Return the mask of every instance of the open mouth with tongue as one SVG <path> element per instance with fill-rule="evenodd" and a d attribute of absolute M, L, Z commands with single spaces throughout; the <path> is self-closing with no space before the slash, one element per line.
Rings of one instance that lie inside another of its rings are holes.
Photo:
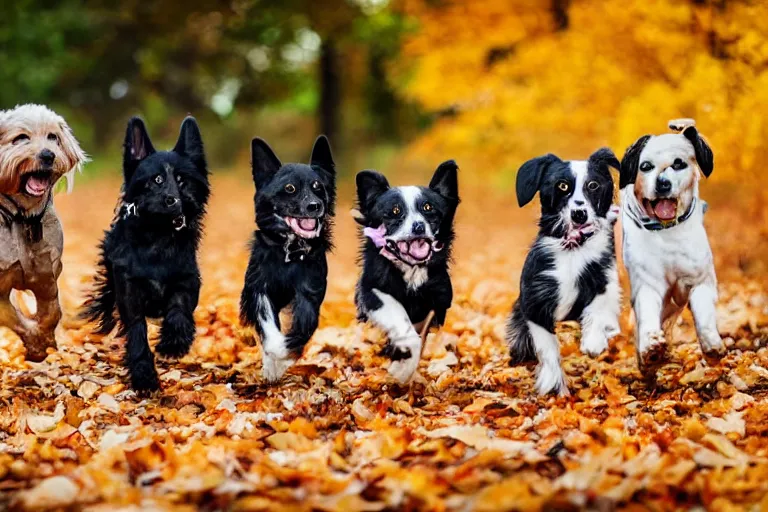
<path fill-rule="evenodd" d="M 644 198 L 643 203 L 646 213 L 649 217 L 658 219 L 659 221 L 666 222 L 675 220 L 677 216 L 678 202 L 676 198 L 662 198 L 653 200 L 645 199 Z"/>
<path fill-rule="evenodd" d="M 38 172 L 33 172 L 26 175 L 23 184 L 22 191 L 27 194 L 34 197 L 40 197 L 44 196 L 51 186 L 51 172 L 47 171 L 36 171 Z"/>
<path fill-rule="evenodd" d="M 303 238 L 316 238 L 320 233 L 322 225 L 320 219 L 314 218 L 285 217 L 284 219 L 287 224 L 295 234 Z"/>

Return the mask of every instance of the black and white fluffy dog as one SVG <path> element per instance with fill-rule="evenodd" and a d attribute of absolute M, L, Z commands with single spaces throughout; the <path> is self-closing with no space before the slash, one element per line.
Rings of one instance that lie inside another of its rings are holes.
<path fill-rule="evenodd" d="M 388 342 L 385 352 L 392 360 L 389 369 L 390 374 L 402 383 L 408 382 L 417 368 L 421 357 L 422 340 L 419 333 L 430 312 L 434 313 L 430 326 L 442 326 L 452 301 L 452 288 L 449 272 L 451 245 L 454 238 L 453 221 L 459 201 L 457 166 L 454 161 L 446 161 L 438 167 L 428 187 L 408 186 L 391 188 L 385 176 L 373 171 L 362 171 L 356 177 L 359 216 L 356 220 L 363 225 L 362 272 L 356 291 L 356 302 L 360 321 L 369 320 L 387 334 Z"/>
<path fill-rule="evenodd" d="M 160 387 L 147 334 L 146 318 L 163 318 L 157 353 L 170 357 L 180 357 L 188 352 L 194 340 L 195 330 L 193 314 L 198 302 L 201 279 L 196 256 L 202 230 L 202 222 L 209 193 L 208 173 L 200 131 L 194 118 L 188 117 L 183 121 L 177 143 L 171 151 L 155 151 L 142 120 L 134 118 L 129 121 L 125 138 L 123 162 L 124 188 L 116 218 L 101 244 L 101 256 L 95 288 L 85 306 L 84 317 L 99 322 L 99 332 L 107 335 L 120 322 L 120 335 L 126 337 L 126 363 L 129 369 L 132 387 L 139 392 L 153 391 Z"/>
<path fill-rule="evenodd" d="M 568 394 L 566 379 L 561 367 L 559 345 L 555 332 L 555 322 L 573 320 L 581 322 L 581 351 L 595 357 L 608 347 L 608 340 L 619 332 L 620 295 L 613 228 L 618 215 L 618 207 L 612 205 L 614 190 L 610 167 L 619 168 L 619 161 L 609 149 L 603 148 L 592 154 L 587 161 L 564 161 L 552 154 L 532 159 L 522 165 L 517 174 L 516 189 L 519 206 L 525 206 L 539 191 L 541 202 L 540 231 L 525 261 L 520 282 L 520 296 L 514 305 L 508 325 L 508 340 L 511 346 L 511 364 L 538 360 L 536 388 L 541 395 L 553 392 L 563 395 Z"/>
<path fill-rule="evenodd" d="M 717 284 L 712 253 L 703 222 L 704 204 L 699 198 L 699 174 L 709 177 L 714 167 L 713 152 L 690 120 L 677 120 L 670 123 L 670 128 L 677 132 L 655 136 L 645 135 L 628 148 L 622 160 L 620 186 L 622 193 L 623 254 L 631 285 L 631 300 L 636 319 L 636 346 L 640 368 L 646 376 L 653 377 L 657 368 L 665 362 L 668 339 L 677 317 L 687 305 L 692 312 L 700 345 L 704 354 L 717 360 L 726 350 L 718 331 L 716 314 Z"/>
<path fill-rule="evenodd" d="M 267 381 L 277 381 L 301 354 L 318 325 L 320 308 L 326 293 L 328 269 L 326 255 L 331 248 L 331 230 L 336 198 L 335 166 L 327 137 L 321 135 L 317 138 L 312 151 L 309 165 L 294 163 L 283 165 L 267 143 L 258 137 L 252 140 L 252 173 L 256 189 L 255 200 L 256 222 L 259 228 L 255 233 L 241 298 L 241 320 L 244 325 L 254 326 L 261 339 L 263 358 L 262 372 Z M 287 335 L 281 332 L 279 314 L 281 309 L 292 305 L 292 323 Z"/>

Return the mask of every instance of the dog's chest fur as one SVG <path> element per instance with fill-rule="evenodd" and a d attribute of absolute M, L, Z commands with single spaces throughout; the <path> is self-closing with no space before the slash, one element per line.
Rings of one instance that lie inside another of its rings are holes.
<path fill-rule="evenodd" d="M 623 217 L 623 257 L 632 283 L 644 283 L 653 287 L 663 296 L 667 288 L 673 285 L 681 289 L 688 289 L 709 279 L 713 273 L 713 257 L 703 224 L 703 216 L 700 210 L 681 224 L 661 231 L 650 231 L 637 226 L 625 211 Z"/>
<path fill-rule="evenodd" d="M 43 235 L 41 240 L 37 242 L 28 242 L 25 227 L 18 223 L 0 220 L 0 268 L 2 287 L 26 289 L 30 279 L 36 279 L 42 276 L 58 278 L 62 269 L 60 261 L 63 248 L 63 236 L 60 223 L 52 206 L 48 207 L 40 220 Z"/>
<path fill-rule="evenodd" d="M 614 245 L 612 235 L 606 231 L 599 231 L 579 248 L 564 251 L 560 246 L 562 240 L 551 237 L 541 237 L 535 243 L 529 255 L 529 261 L 539 260 L 534 268 L 527 264 L 523 274 L 522 285 L 537 294 L 556 298 L 556 305 L 553 310 L 553 320 L 558 321 L 578 319 L 584 308 L 599 294 L 604 292 L 615 267 Z"/>

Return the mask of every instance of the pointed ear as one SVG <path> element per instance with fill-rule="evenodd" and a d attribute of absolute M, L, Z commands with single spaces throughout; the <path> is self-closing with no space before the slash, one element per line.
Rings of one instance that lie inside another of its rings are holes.
<path fill-rule="evenodd" d="M 182 123 L 179 136 L 173 151 L 179 154 L 185 155 L 191 159 L 201 174 L 207 174 L 207 168 L 204 153 L 203 143 L 199 127 L 194 117 L 188 115 Z"/>
<path fill-rule="evenodd" d="M 613 152 L 613 151 L 608 148 L 601 148 L 593 153 L 589 158 L 589 164 L 612 167 L 616 170 L 620 170 L 621 164 Z"/>
<path fill-rule="evenodd" d="M 547 155 L 535 158 L 528 161 L 523 164 L 518 171 L 516 179 L 516 191 L 519 207 L 525 206 L 531 201 L 540 188 L 543 177 L 550 165 L 557 162 L 562 163 L 560 158 L 552 154 Z"/>
<path fill-rule="evenodd" d="M 619 188 L 622 189 L 628 185 L 633 184 L 637 176 L 640 156 L 647 143 L 650 139 L 652 135 L 644 135 L 633 144 L 627 148 L 621 162 Z"/>
<path fill-rule="evenodd" d="M 262 139 L 257 137 L 252 140 L 251 146 L 252 160 L 252 173 L 255 186 L 259 189 L 270 181 L 282 166 L 281 162 L 267 143 Z"/>
<path fill-rule="evenodd" d="M 683 135 L 690 141 L 694 148 L 697 163 L 707 179 L 713 171 L 714 163 L 714 158 L 713 153 L 710 147 L 698 132 L 695 126 L 688 126 L 683 131 Z"/>
<path fill-rule="evenodd" d="M 140 162 L 150 155 L 156 152 L 152 144 L 143 121 L 139 117 L 134 117 L 129 120 L 124 143 L 123 162 L 124 181 L 128 184 Z"/>
<path fill-rule="evenodd" d="M 449 160 L 440 164 L 436 170 L 429 184 L 429 188 L 437 192 L 442 196 L 457 202 L 459 201 L 458 186 L 458 166 L 454 160 Z"/>
<path fill-rule="evenodd" d="M 329 141 L 325 135 L 320 135 L 316 140 L 313 147 L 310 159 L 310 165 L 319 167 L 330 174 L 331 176 L 335 176 L 336 172 Z"/>
<path fill-rule="evenodd" d="M 366 215 L 374 200 L 390 188 L 388 181 L 383 175 L 375 171 L 369 170 L 364 170 L 357 174 L 356 179 L 358 202 L 359 209 L 363 215 Z"/>

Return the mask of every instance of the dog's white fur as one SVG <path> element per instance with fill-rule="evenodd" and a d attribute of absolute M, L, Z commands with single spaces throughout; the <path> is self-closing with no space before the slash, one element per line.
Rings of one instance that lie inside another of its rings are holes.
<path fill-rule="evenodd" d="M 669 195 L 678 198 L 678 215 L 684 213 L 698 196 L 699 165 L 696 161 L 693 146 L 682 134 L 666 134 L 649 139 L 639 158 L 640 162 L 650 160 L 659 164 L 635 183 L 626 186 L 622 191 L 623 255 L 631 285 L 631 299 L 636 319 L 636 346 L 641 367 L 653 371 L 653 362 L 644 360 L 653 352 L 663 354 L 667 339 L 678 315 L 688 303 L 693 315 L 697 333 L 702 350 L 711 355 L 723 353 L 725 349 L 717 328 L 716 316 L 717 286 L 712 254 L 703 222 L 703 207 L 698 201 L 691 216 L 677 225 L 653 232 L 637 225 L 635 221 L 644 211 L 640 198 L 655 199 L 654 185 L 658 175 L 664 172 L 673 184 Z M 678 157 L 689 163 L 686 169 L 675 171 L 668 167 Z"/>

